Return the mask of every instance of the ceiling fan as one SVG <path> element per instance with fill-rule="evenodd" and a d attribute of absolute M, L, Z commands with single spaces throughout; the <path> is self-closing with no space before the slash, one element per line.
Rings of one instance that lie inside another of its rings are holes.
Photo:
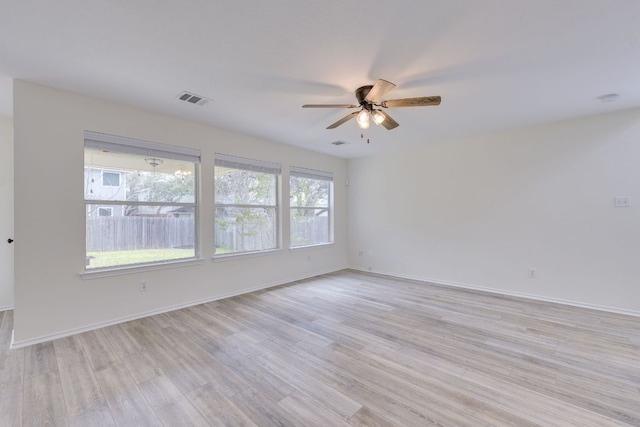
<path fill-rule="evenodd" d="M 382 124 L 388 131 L 395 128 L 400 125 L 384 111 L 378 107 L 387 108 L 404 107 L 427 106 L 438 106 L 441 102 L 441 96 L 434 96 L 388 100 L 382 100 L 382 97 L 395 87 L 396 85 L 380 78 L 374 85 L 368 85 L 357 88 L 355 94 L 358 101 L 358 105 L 350 104 L 305 104 L 301 108 L 360 108 L 360 110 L 351 113 L 326 128 L 333 129 L 356 117 L 360 128 L 365 129 L 369 127 L 371 117 L 375 124 Z"/>

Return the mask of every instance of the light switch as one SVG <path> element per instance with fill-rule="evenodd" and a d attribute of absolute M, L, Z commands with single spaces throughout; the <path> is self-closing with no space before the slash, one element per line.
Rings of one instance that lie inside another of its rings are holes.
<path fill-rule="evenodd" d="M 619 197 L 615 197 L 615 207 L 630 207 L 630 197 L 626 197 L 618 196 Z"/>

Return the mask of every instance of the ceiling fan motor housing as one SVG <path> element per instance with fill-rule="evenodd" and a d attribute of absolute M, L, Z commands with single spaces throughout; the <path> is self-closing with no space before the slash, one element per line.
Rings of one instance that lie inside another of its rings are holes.
<path fill-rule="evenodd" d="M 374 86 L 370 85 L 360 87 L 355 91 L 356 97 L 360 105 L 367 110 L 370 111 L 372 110 L 372 105 L 368 102 L 365 99 L 368 94 L 372 88 Z"/>

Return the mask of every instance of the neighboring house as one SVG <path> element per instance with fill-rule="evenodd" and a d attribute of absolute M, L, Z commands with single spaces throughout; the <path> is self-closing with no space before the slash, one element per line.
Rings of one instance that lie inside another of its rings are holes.
<path fill-rule="evenodd" d="M 86 167 L 84 172 L 85 174 L 85 191 L 87 199 L 125 201 L 130 200 L 143 201 L 149 200 L 148 190 L 144 190 L 135 195 L 129 194 L 127 186 L 127 171 L 103 168 Z M 123 205 L 115 205 L 101 204 L 99 205 L 91 205 L 88 211 L 88 216 L 93 217 L 130 216 L 137 216 L 141 215 L 148 216 L 187 217 L 192 217 L 194 214 L 194 209 L 190 207 L 173 208 L 169 207 L 164 207 L 137 205 L 135 213 L 127 212 L 127 206 Z"/>
<path fill-rule="evenodd" d="M 106 200 L 114 200 L 123 201 L 127 200 L 126 181 L 126 172 L 118 170 L 95 168 L 85 168 L 85 191 L 87 199 Z M 92 205 L 89 209 L 88 216 L 100 217 L 121 216 L 125 215 L 125 206 L 119 205 Z"/>

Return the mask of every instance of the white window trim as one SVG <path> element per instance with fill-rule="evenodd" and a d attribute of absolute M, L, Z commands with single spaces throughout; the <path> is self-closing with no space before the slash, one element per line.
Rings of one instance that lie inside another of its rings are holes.
<path fill-rule="evenodd" d="M 124 266 L 109 267 L 86 270 L 77 274 L 84 280 L 115 276 L 126 275 L 133 273 L 167 269 L 179 268 L 194 265 L 199 265 L 203 263 L 205 259 L 199 257 L 180 260 L 161 261 L 155 263 L 135 264 Z"/>
<path fill-rule="evenodd" d="M 202 263 L 200 243 L 200 170 L 201 154 L 200 150 L 124 137 L 89 131 L 84 130 L 84 149 L 89 148 L 99 149 L 140 156 L 154 156 L 167 159 L 180 160 L 194 163 L 194 203 L 179 203 L 132 201 L 120 201 L 96 199 L 87 199 L 83 197 L 86 211 L 88 205 L 138 205 L 145 206 L 152 205 L 194 207 L 194 257 L 153 262 L 122 265 L 87 269 L 86 264 L 87 255 L 85 246 L 85 256 L 84 271 L 78 274 L 84 278 L 104 277 L 135 272 L 179 267 L 191 264 L 197 264 Z M 86 223 L 82 233 L 86 233 Z"/>
<path fill-rule="evenodd" d="M 293 246 L 289 248 L 289 251 L 293 251 L 294 252 L 303 249 L 321 248 L 322 247 L 335 246 L 335 242 L 331 242 L 325 243 L 321 243 L 305 245 Z"/>
<path fill-rule="evenodd" d="M 295 166 L 289 166 L 290 177 L 296 177 L 320 180 L 329 182 L 328 206 L 323 206 L 311 207 L 313 206 L 297 207 L 289 206 L 289 221 L 291 221 L 291 211 L 294 209 L 328 209 L 328 226 L 329 242 L 316 243 L 305 245 L 292 245 L 291 238 L 291 225 L 289 228 L 289 250 L 295 250 L 304 248 L 308 248 L 335 245 L 334 226 L 334 182 L 333 173 Z M 289 194 L 289 199 L 290 201 L 291 194 Z"/>
<path fill-rule="evenodd" d="M 275 209 L 275 236 L 276 247 L 262 250 L 252 251 L 242 251 L 220 254 L 215 254 L 215 235 L 214 238 L 214 254 L 211 258 L 216 261 L 227 261 L 233 259 L 244 258 L 248 258 L 282 252 L 281 219 L 281 184 L 282 164 L 228 155 L 219 153 L 214 153 L 214 225 L 215 223 L 215 212 L 218 207 L 223 208 L 227 207 L 234 208 L 252 208 L 256 209 L 265 208 Z M 222 167 L 231 169 L 242 170 L 275 175 L 276 193 L 275 195 L 276 205 L 225 204 L 215 202 L 215 167 Z"/>
<path fill-rule="evenodd" d="M 217 255 L 215 254 L 211 257 L 214 262 L 223 262 L 242 259 L 247 258 L 251 258 L 276 255 L 284 253 L 284 251 L 281 247 L 276 249 L 270 249 L 258 251 L 249 251 L 232 253 L 220 254 Z"/>

